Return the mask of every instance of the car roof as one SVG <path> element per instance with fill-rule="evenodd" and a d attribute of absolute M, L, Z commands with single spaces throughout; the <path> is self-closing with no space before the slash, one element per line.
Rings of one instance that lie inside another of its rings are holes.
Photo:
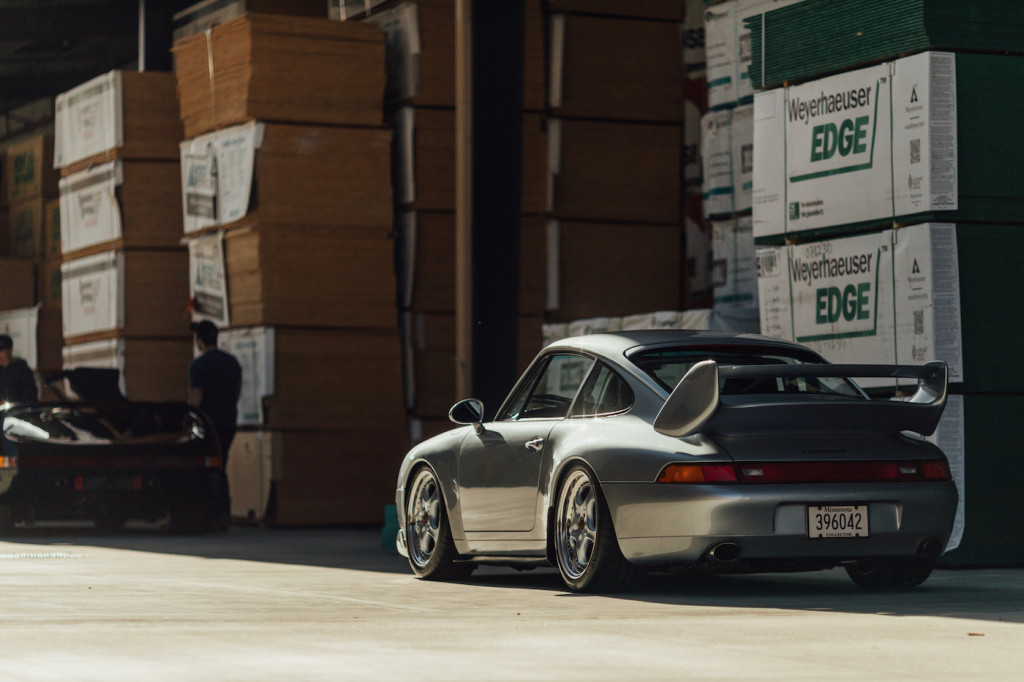
<path fill-rule="evenodd" d="M 588 352 L 611 358 L 619 358 L 636 352 L 670 346 L 705 346 L 710 344 L 723 345 L 755 345 L 809 352 L 806 347 L 793 343 L 755 334 L 743 333 L 688 330 L 640 330 L 592 334 L 567 338 L 550 344 L 545 350 L 574 350 Z"/>

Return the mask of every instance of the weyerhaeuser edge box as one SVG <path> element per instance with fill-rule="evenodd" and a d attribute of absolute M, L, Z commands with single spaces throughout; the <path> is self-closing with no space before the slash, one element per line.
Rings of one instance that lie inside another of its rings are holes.
<path fill-rule="evenodd" d="M 787 235 L 822 236 L 851 225 L 887 225 L 899 217 L 958 209 L 957 135 L 957 87 L 955 57 L 952 53 L 929 52 L 787 88 L 757 93 L 754 105 L 754 141 L 753 208 L 755 239 L 777 241 Z"/>

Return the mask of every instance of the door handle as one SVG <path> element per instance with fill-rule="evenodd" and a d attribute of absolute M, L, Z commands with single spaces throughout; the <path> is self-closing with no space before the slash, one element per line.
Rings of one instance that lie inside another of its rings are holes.
<path fill-rule="evenodd" d="M 525 447 L 531 451 L 538 452 L 543 449 L 544 445 L 544 439 L 540 437 L 535 437 L 525 443 Z"/>

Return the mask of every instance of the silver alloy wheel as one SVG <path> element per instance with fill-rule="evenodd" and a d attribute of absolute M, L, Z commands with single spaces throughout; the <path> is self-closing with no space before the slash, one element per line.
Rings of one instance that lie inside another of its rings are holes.
<path fill-rule="evenodd" d="M 559 562 L 566 576 L 573 580 L 578 580 L 585 574 L 592 558 L 596 547 L 598 529 L 598 508 L 597 491 L 588 474 L 582 470 L 574 470 L 561 487 L 557 508 L 555 544 Z"/>
<path fill-rule="evenodd" d="M 423 469 L 417 475 L 412 486 L 408 504 L 407 519 L 407 534 L 410 557 L 417 566 L 423 567 L 428 564 L 438 543 L 438 536 L 441 519 L 441 495 L 438 484 L 432 472 L 428 469 Z"/>

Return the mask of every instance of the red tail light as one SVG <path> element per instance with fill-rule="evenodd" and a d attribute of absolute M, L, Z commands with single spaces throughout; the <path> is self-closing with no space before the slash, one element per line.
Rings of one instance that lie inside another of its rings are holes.
<path fill-rule="evenodd" d="M 672 464 L 665 467 L 657 479 L 657 483 L 725 483 L 729 482 L 778 484 L 785 483 L 881 482 L 924 481 L 942 481 L 951 479 L 948 464 L 943 460 L 921 461 L 858 461 L 742 463 L 737 465 L 721 464 Z"/>

